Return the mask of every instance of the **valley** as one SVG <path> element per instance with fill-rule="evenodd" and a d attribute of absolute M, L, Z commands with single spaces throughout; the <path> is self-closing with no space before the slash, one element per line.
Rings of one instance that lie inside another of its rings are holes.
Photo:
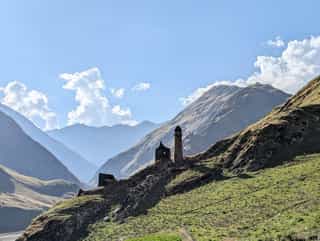
<path fill-rule="evenodd" d="M 0 0 L 0 204 L 0 241 L 320 241 L 320 47 L 319 18 L 320 1 L 313 0 L 295 1 L 254 1 L 250 0 L 210 1 L 136 1 L 92 0 L 88 1 L 42 0 Z"/>
<path fill-rule="evenodd" d="M 182 149 L 177 143 L 181 143 L 181 128 L 176 127 L 170 138 L 175 141 L 174 159 L 170 159 L 170 149 L 161 144 L 154 150 L 156 161 L 126 179 L 109 181 L 97 188 L 80 192 L 76 198 L 60 203 L 36 218 L 17 241 L 40 241 L 50 237 L 51 241 L 66 241 L 81 240 L 88 241 L 121 240 L 164 240 L 168 241 L 183 240 L 181 229 L 196 241 L 225 240 L 313 240 L 318 237 L 319 228 L 320 161 L 319 130 L 320 108 L 320 76 L 309 82 L 306 86 L 280 106 L 275 107 L 270 113 L 237 133 L 215 143 L 205 151 L 191 156 L 186 156 L 181 160 L 175 158 Z"/>
<path fill-rule="evenodd" d="M 60 201 L 64 198 L 71 198 L 78 189 L 78 185 L 61 180 L 55 180 L 45 181 L 35 178 L 26 176 L 4 167 L 0 165 L 0 233 L 24 230 L 23 229 L 28 226 L 32 219 L 46 210 L 56 203 Z"/>

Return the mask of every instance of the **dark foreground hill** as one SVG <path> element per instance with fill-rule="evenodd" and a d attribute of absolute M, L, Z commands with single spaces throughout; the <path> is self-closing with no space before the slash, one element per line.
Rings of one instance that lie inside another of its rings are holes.
<path fill-rule="evenodd" d="M 319 154 L 311 155 L 309 153 L 320 153 L 320 107 L 320 77 L 311 82 L 282 106 L 275 109 L 263 119 L 231 137 L 218 142 L 203 153 L 185 159 L 182 163 L 158 162 L 145 168 L 126 180 L 121 180 L 100 188 L 82 193 L 80 197 L 61 203 L 36 219 L 18 241 L 73 241 L 80 240 L 93 241 L 118 240 L 135 241 L 165 240 L 169 241 L 188 240 L 186 236 L 193 236 L 195 240 L 205 241 L 216 240 L 316 240 L 320 230 L 320 188 L 319 183 L 320 159 Z"/>
<path fill-rule="evenodd" d="M 133 147 L 108 160 L 97 172 L 112 173 L 119 177 L 127 177 L 142 167 L 150 163 L 153 159 L 153 151 L 161 140 L 171 148 L 173 144 L 172 139 L 173 130 L 179 124 L 184 131 L 184 145 L 185 153 L 189 155 L 204 151 L 214 143 L 219 140 L 237 132 L 260 119 L 272 110 L 272 108 L 285 102 L 290 97 L 283 92 L 268 85 L 256 84 L 245 88 L 241 88 L 236 86 L 216 86 L 211 89 L 193 103 L 188 106 L 174 118 L 149 134 Z"/>
<path fill-rule="evenodd" d="M 79 183 L 78 179 L 51 153 L 40 144 L 27 135 L 17 123 L 11 118 L 2 112 L 0 110 L 0 164 L 5 166 L 27 176 L 39 178 L 44 180 L 57 179 L 63 179 L 75 183 Z"/>
<path fill-rule="evenodd" d="M 0 111 L 4 113 L 13 119 L 22 129 L 27 135 L 47 149 L 50 152 L 60 161 L 76 176 L 83 182 L 88 182 L 92 177 L 96 171 L 97 167 L 91 163 L 75 152 L 72 151 L 66 147 L 66 146 L 52 138 L 47 134 L 34 125 L 34 124 L 22 115 L 8 107 L 4 105 L 0 104 Z"/>
<path fill-rule="evenodd" d="M 6 232 L 19 231 L 25 228 L 30 223 L 33 218 L 56 203 L 61 200 L 61 198 L 70 196 L 77 191 L 78 187 L 75 185 L 62 180 L 58 180 L 44 181 L 39 179 L 26 176 L 4 167 L 0 165 L 0 233 Z"/>

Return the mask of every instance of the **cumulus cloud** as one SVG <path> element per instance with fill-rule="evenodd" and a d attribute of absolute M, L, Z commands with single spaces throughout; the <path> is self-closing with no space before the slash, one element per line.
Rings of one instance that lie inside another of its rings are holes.
<path fill-rule="evenodd" d="M 211 84 L 205 87 L 201 87 L 197 89 L 191 94 L 189 96 L 180 98 L 180 100 L 184 106 L 188 105 L 196 100 L 206 92 L 214 86 L 214 84 Z"/>
<path fill-rule="evenodd" d="M 285 46 L 285 42 L 282 40 L 280 36 L 278 36 L 273 40 L 269 40 L 267 41 L 267 45 L 278 48 L 284 47 Z"/>
<path fill-rule="evenodd" d="M 128 123 L 133 121 L 131 112 L 129 108 L 123 109 L 118 105 L 112 106 L 105 94 L 105 83 L 98 68 L 92 68 L 81 72 L 71 73 L 64 73 L 60 75 L 61 79 L 65 80 L 64 89 L 75 91 L 75 101 L 79 104 L 76 108 L 68 113 L 68 124 L 82 123 L 83 124 L 96 126 L 109 125 L 113 125 L 119 123 Z"/>
<path fill-rule="evenodd" d="M 139 83 L 132 88 L 132 91 L 145 91 L 151 88 L 151 84 L 147 82 L 143 82 Z"/>
<path fill-rule="evenodd" d="M 119 99 L 123 98 L 125 91 L 125 89 L 123 88 L 116 89 L 114 88 L 110 88 L 110 91 L 112 95 L 116 98 L 120 98 Z"/>
<path fill-rule="evenodd" d="M 301 40 L 295 40 L 288 42 L 286 47 L 279 56 L 258 56 L 254 64 L 257 69 L 258 70 L 246 79 L 238 79 L 234 81 L 218 81 L 205 87 L 197 89 L 190 95 L 180 99 L 184 105 L 190 104 L 215 85 L 227 84 L 245 86 L 256 83 L 268 84 L 289 93 L 294 94 L 310 80 L 320 74 L 320 36 L 312 37 Z"/>
<path fill-rule="evenodd" d="M 57 128 L 57 121 L 56 114 L 50 110 L 48 104 L 48 100 L 47 96 L 43 93 L 39 91 L 35 90 L 29 90 L 26 85 L 18 81 L 13 81 L 8 83 L 5 87 L 1 87 L 0 90 L 2 96 L 0 98 L 1 103 L 11 108 L 20 113 L 32 121 L 38 126 L 47 130 Z"/>

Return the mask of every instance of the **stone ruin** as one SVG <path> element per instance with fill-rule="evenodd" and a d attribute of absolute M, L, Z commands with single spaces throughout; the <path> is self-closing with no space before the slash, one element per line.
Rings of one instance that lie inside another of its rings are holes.
<path fill-rule="evenodd" d="M 111 174 L 109 174 L 99 173 L 98 181 L 98 185 L 99 187 L 106 186 L 107 186 L 116 182 L 117 182 L 116 178 Z"/>
<path fill-rule="evenodd" d="M 177 126 L 174 131 L 174 156 L 173 160 L 172 160 L 170 148 L 166 147 L 161 141 L 155 152 L 155 163 L 161 163 L 165 162 L 170 163 L 179 163 L 183 162 L 184 159 L 183 154 L 182 131 L 181 127 Z M 117 182 L 116 178 L 111 174 L 105 174 L 101 173 L 99 174 L 98 185 L 100 187 L 104 187 L 114 183 Z"/>
<path fill-rule="evenodd" d="M 155 152 L 155 162 L 171 161 L 171 153 L 170 148 L 166 147 L 161 141 L 159 145 L 156 149 Z"/>

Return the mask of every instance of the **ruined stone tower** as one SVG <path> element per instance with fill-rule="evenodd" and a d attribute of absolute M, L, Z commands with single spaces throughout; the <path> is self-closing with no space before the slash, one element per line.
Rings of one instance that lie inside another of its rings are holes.
<path fill-rule="evenodd" d="M 171 155 L 170 148 L 166 147 L 161 141 L 160 144 L 158 148 L 156 149 L 155 154 L 155 161 L 157 162 L 170 161 L 171 159 Z"/>
<path fill-rule="evenodd" d="M 175 128 L 174 139 L 174 161 L 177 162 L 182 162 L 183 160 L 183 153 L 182 136 L 182 130 L 180 126 L 178 126 Z"/>

